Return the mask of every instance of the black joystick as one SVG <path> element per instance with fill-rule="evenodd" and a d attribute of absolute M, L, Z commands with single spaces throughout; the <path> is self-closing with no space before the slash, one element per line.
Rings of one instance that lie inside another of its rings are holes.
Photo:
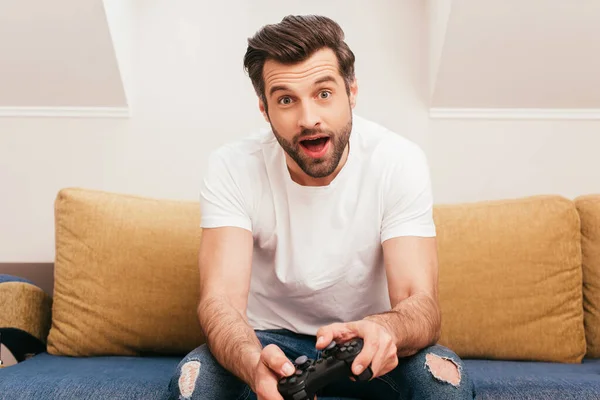
<path fill-rule="evenodd" d="M 358 381 L 367 381 L 371 379 L 373 375 L 371 368 L 367 367 L 360 375 L 355 375 L 351 369 L 353 361 L 363 348 L 363 340 L 360 338 L 355 338 L 341 344 L 331 343 L 323 350 L 322 357 L 315 361 L 304 355 L 297 358 L 294 362 L 296 369 L 295 374 L 290 376 L 281 378 L 278 382 L 278 389 L 284 400 L 313 400 L 316 392 L 322 388 L 327 384 L 346 377 L 353 377 Z"/>

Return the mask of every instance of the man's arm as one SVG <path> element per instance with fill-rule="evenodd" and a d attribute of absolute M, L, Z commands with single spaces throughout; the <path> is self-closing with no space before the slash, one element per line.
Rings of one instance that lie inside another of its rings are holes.
<path fill-rule="evenodd" d="M 441 324 L 441 317 L 438 301 L 438 263 L 436 237 L 403 236 L 389 239 L 383 243 L 384 262 L 388 281 L 388 288 L 392 310 L 364 318 L 384 325 L 392 336 L 397 348 L 399 357 L 408 356 L 414 354 L 423 348 L 436 343 L 440 336 Z"/>
<path fill-rule="evenodd" d="M 322 349 L 332 340 L 346 341 L 356 336 L 364 338 L 364 347 L 353 363 L 352 370 L 358 376 L 366 366 L 370 366 L 374 377 L 381 376 L 394 369 L 398 364 L 398 358 L 410 356 L 422 349 L 437 342 L 440 334 L 441 319 L 437 299 L 437 257 L 435 237 L 399 236 L 383 241 L 384 261 L 388 282 L 389 293 L 392 309 L 383 313 L 367 316 L 360 320 L 342 323 L 334 323 L 320 328 L 317 333 L 317 349 Z"/>
<path fill-rule="evenodd" d="M 220 365 L 249 385 L 260 400 L 283 400 L 276 389 L 279 376 L 288 376 L 295 372 L 292 364 L 281 349 L 272 343 L 263 348 L 247 318 L 247 307 L 251 278 L 253 248 L 252 217 L 257 189 L 252 186 L 252 170 L 248 171 L 247 158 L 224 146 L 211 154 L 201 186 L 200 199 L 202 236 L 199 254 L 200 292 L 197 310 L 198 318 L 209 349 Z"/>
<path fill-rule="evenodd" d="M 252 387 L 255 367 L 260 359 L 262 347 L 252 327 L 247 323 L 246 310 L 250 281 L 253 240 L 251 232 L 245 229 L 233 227 L 203 229 L 199 257 L 200 279 L 200 299 L 197 311 L 200 324 L 212 354 L 222 366 L 237 376 Z"/>
<path fill-rule="evenodd" d="M 399 160 L 386 175 L 381 228 L 381 237 L 391 310 L 346 323 L 336 323 L 320 328 L 318 332 L 317 348 L 321 349 L 333 338 L 344 341 L 356 336 L 364 338 L 364 347 L 353 363 L 353 372 L 358 375 L 365 366 L 370 365 L 375 377 L 389 372 L 397 366 L 399 357 L 409 356 L 434 343 L 439 339 L 441 328 L 441 316 L 438 304 L 438 265 L 435 223 L 433 217 L 433 200 L 427 159 L 424 152 L 416 146 L 410 148 L 387 146 L 394 160 Z"/>

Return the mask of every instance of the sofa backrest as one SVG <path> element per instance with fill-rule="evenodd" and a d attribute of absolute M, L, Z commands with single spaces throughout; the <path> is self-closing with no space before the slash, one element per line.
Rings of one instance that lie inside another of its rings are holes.
<path fill-rule="evenodd" d="M 582 243 L 583 296 L 584 304 L 585 325 L 587 346 L 587 357 L 594 358 L 600 357 L 600 195 L 586 195 L 575 198 L 575 203 L 579 213 L 581 221 Z"/>
<path fill-rule="evenodd" d="M 56 247 L 54 292 L 52 308 L 52 322 L 48 338 L 47 349 L 50 354 L 73 356 L 162 354 L 182 354 L 201 344 L 203 340 L 196 315 L 199 276 L 197 267 L 199 242 L 201 235 L 199 206 L 194 202 L 151 199 L 143 197 L 72 188 L 60 190 L 55 202 L 55 235 Z"/>
<path fill-rule="evenodd" d="M 198 272 L 197 267 L 198 247 L 201 237 L 199 204 L 195 202 L 163 200 L 77 188 L 60 190 L 55 203 L 56 249 L 53 318 L 48 339 L 48 351 L 53 354 L 80 356 L 103 355 L 184 354 L 204 342 L 196 317 Z M 461 357 L 571 362 L 580 362 L 586 351 L 582 287 L 583 283 L 580 215 L 574 201 L 558 196 L 536 196 L 519 199 L 436 206 L 434 212 L 437 227 L 440 264 L 440 298 L 443 319 L 441 343 L 452 347 Z"/>
<path fill-rule="evenodd" d="M 466 358 L 480 358 L 568 362 L 580 362 L 586 351 L 581 288 L 582 284 L 580 227 L 578 213 L 572 201 L 559 196 L 534 196 L 525 198 L 437 206 L 434 211 L 438 235 L 440 301 L 442 312 L 442 336 L 440 342 Z"/>

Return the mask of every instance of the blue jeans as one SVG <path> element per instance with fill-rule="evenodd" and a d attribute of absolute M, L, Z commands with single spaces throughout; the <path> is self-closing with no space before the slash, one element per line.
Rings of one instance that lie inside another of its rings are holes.
<path fill-rule="evenodd" d="M 399 359 L 399 364 L 393 371 L 367 382 L 355 382 L 349 379 L 333 382 L 317 393 L 318 400 L 383 399 L 388 400 L 413 399 L 417 400 L 432 399 L 474 399 L 474 391 L 472 382 L 459 357 L 447 348 L 438 345 L 424 349 L 412 356 Z M 184 400 L 256 400 L 256 396 L 245 383 L 223 368 L 211 354 L 206 345 L 202 345 L 188 354 L 179 364 L 176 371 L 169 384 L 171 399 Z M 317 360 L 321 352 L 315 349 L 315 336 L 301 335 L 282 329 L 274 330 L 255 331 L 263 346 L 274 344 L 281 348 L 292 362 L 299 356 L 304 355 Z M 427 360 L 427 354 L 437 355 L 442 362 L 453 362 L 458 369 L 460 380 L 449 381 L 437 378 Z M 190 374 L 194 379 L 190 381 L 189 374 L 180 382 L 182 371 L 193 365 L 197 373 Z"/>

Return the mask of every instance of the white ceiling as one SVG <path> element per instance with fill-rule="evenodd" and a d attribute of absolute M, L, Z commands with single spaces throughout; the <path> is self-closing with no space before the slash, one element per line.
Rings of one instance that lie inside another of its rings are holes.
<path fill-rule="evenodd" d="M 466 108 L 600 108 L 600 0 L 431 0 L 430 7 L 432 53 L 431 107 Z"/>
<path fill-rule="evenodd" d="M 0 107 L 126 107 L 127 102 L 105 14 L 102 0 L 12 0 L 0 1 Z"/>

